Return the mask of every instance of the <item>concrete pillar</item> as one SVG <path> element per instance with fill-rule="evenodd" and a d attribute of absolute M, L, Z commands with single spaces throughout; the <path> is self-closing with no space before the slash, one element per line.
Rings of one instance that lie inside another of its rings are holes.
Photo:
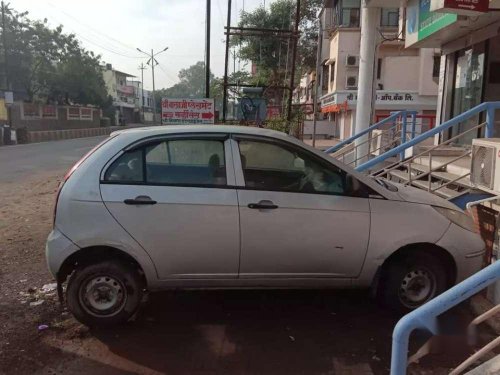
<path fill-rule="evenodd" d="M 374 108 L 374 69 L 376 60 L 377 44 L 379 42 L 380 8 L 367 8 L 364 0 L 361 12 L 361 29 L 360 52 L 357 104 L 355 119 L 355 129 L 354 133 L 357 134 L 371 125 Z M 358 157 L 367 155 L 368 151 L 368 143 L 366 143 L 368 135 L 356 139 L 355 145 L 359 146 L 358 151 Z M 357 164 L 361 164 L 364 160 L 360 159 Z"/>

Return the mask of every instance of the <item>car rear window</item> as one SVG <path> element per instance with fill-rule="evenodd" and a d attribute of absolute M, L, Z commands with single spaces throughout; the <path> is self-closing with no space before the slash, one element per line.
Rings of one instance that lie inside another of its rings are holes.
<path fill-rule="evenodd" d="M 105 173 L 104 180 L 109 183 L 136 183 L 168 185 L 197 186 L 223 186 L 227 184 L 225 164 L 224 145 L 223 141 L 198 139 L 180 139 L 176 140 L 169 140 L 151 144 L 132 151 L 126 152 L 113 162 Z"/>

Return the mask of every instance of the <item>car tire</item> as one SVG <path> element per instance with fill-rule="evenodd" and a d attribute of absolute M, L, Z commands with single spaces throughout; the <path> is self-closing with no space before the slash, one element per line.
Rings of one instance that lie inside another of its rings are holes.
<path fill-rule="evenodd" d="M 379 296 L 384 304 L 396 311 L 402 313 L 406 313 L 419 307 L 440 294 L 446 290 L 448 286 L 448 279 L 446 270 L 441 261 L 435 256 L 425 253 L 413 253 L 392 260 L 384 267 L 379 292 Z"/>
<path fill-rule="evenodd" d="M 77 320 L 88 326 L 109 326 L 127 322 L 137 311 L 141 303 L 144 291 L 144 284 L 138 272 L 131 266 L 115 261 L 106 261 L 79 267 L 73 272 L 68 282 L 66 294 L 68 308 Z"/>

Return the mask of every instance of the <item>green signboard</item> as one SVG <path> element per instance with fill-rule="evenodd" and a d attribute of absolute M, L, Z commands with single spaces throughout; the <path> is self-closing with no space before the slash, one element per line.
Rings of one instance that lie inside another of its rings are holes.
<path fill-rule="evenodd" d="M 421 40 L 429 36 L 447 26 L 457 21 L 457 14 L 442 13 L 434 12 L 430 12 L 430 6 L 431 0 L 419 0 L 419 14 L 418 18 L 419 22 L 418 27 L 418 40 Z"/>

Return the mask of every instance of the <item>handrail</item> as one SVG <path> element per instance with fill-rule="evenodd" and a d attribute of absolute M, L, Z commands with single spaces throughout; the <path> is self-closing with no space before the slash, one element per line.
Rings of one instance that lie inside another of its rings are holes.
<path fill-rule="evenodd" d="M 464 301 L 480 291 L 489 285 L 500 279 L 500 261 L 497 261 L 468 278 L 400 319 L 394 328 L 392 342 L 391 369 L 390 375 L 401 375 L 406 374 L 408 358 L 408 345 L 411 332 L 416 329 L 426 329 L 435 335 L 438 331 L 437 316 Z"/>
<path fill-rule="evenodd" d="M 400 145 L 356 167 L 356 171 L 364 171 L 398 154 L 403 154 L 405 150 L 420 143 L 421 142 L 458 124 L 482 112 L 486 111 L 486 138 L 491 138 L 494 133 L 494 126 L 495 110 L 500 109 L 500 102 L 485 102 L 431 129 L 424 133 L 419 135 Z"/>
<path fill-rule="evenodd" d="M 375 124 L 360 132 L 348 138 L 334 146 L 327 149 L 324 152 L 329 154 L 337 151 L 346 145 L 376 129 L 385 124 L 391 121 L 395 122 L 399 117 L 403 116 L 405 119 L 408 115 L 412 115 L 413 121 L 412 129 L 414 129 L 415 117 L 417 112 L 415 111 L 402 110 L 397 112 L 392 113 L 389 117 L 383 119 Z"/>

